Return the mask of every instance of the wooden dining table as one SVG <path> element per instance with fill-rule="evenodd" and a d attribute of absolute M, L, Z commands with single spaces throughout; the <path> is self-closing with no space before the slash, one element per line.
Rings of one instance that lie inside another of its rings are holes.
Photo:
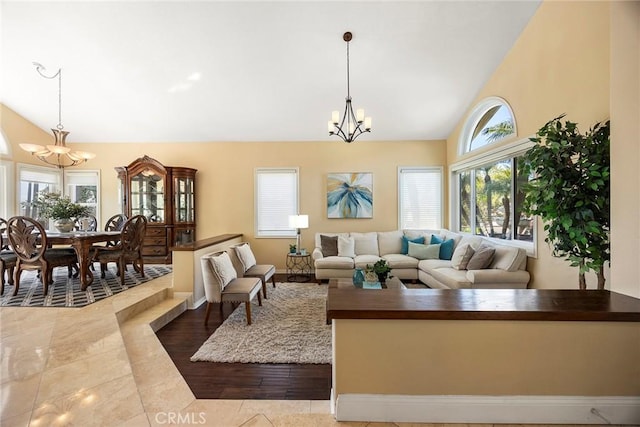
<path fill-rule="evenodd" d="M 112 242 L 119 242 L 121 231 L 76 231 L 67 233 L 51 232 L 47 232 L 47 240 L 49 245 L 71 245 L 75 250 L 78 260 L 80 272 L 81 289 L 84 290 L 93 283 L 94 275 L 89 267 L 91 262 L 93 244 L 97 243 Z"/>

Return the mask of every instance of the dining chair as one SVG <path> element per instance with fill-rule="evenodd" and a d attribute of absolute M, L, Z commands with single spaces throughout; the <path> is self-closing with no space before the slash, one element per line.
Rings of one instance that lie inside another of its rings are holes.
<path fill-rule="evenodd" d="M 96 217 L 92 215 L 87 215 L 82 217 L 76 218 L 74 222 L 74 230 L 79 231 L 97 231 L 98 226 Z M 86 221 L 86 227 L 83 228 L 84 221 Z"/>
<path fill-rule="evenodd" d="M 8 239 L 6 236 L 7 230 L 7 224 L 6 219 L 0 218 L 0 295 L 4 295 L 5 277 L 5 271 L 7 274 L 7 281 L 10 285 L 14 285 L 13 274 L 17 259 L 15 252 L 10 247 Z"/>
<path fill-rule="evenodd" d="M 71 252 L 64 248 L 49 248 L 48 245 L 46 232 L 40 223 L 34 219 L 22 216 L 14 216 L 7 221 L 7 233 L 10 244 L 16 254 L 17 258 L 14 273 L 14 297 L 18 293 L 22 271 L 27 270 L 40 270 L 40 277 L 44 287 L 44 296 L 48 293 L 49 284 L 53 283 L 53 271 L 54 267 L 66 266 L 70 278 L 77 261 L 76 252 Z"/>
<path fill-rule="evenodd" d="M 95 251 L 93 259 L 101 264 L 101 277 L 105 277 L 106 266 L 108 262 L 113 262 L 117 263 L 121 285 L 124 285 L 125 277 L 125 271 L 127 263 L 132 263 L 136 272 L 140 273 L 144 278 L 144 263 L 142 255 L 142 246 L 144 237 L 146 232 L 147 220 L 143 215 L 136 215 L 126 221 L 122 227 L 119 241 L 113 246 L 98 247 Z"/>

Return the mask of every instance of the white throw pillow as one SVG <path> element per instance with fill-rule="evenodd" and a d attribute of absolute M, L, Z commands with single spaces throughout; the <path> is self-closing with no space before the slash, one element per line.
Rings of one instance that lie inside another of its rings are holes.
<path fill-rule="evenodd" d="M 465 243 L 460 245 L 455 249 L 452 257 L 451 262 L 453 268 L 459 270 L 466 270 L 468 262 L 472 257 L 475 252 L 470 243 Z"/>
<path fill-rule="evenodd" d="M 213 268 L 213 272 L 217 277 L 223 289 L 228 283 L 237 278 L 237 273 L 228 254 L 224 252 L 217 256 L 210 257 L 210 262 Z"/>
<path fill-rule="evenodd" d="M 399 230 L 394 231 L 384 232 L 378 232 L 379 257 L 390 254 L 400 254 L 402 246 L 402 239 L 403 233 Z"/>
<path fill-rule="evenodd" d="M 248 243 L 233 247 L 235 248 L 237 255 L 242 265 L 245 272 L 252 267 L 257 263 L 254 255 Z"/>
<path fill-rule="evenodd" d="M 354 239 L 355 247 L 354 251 L 356 255 L 379 255 L 378 246 L 378 236 L 376 232 L 364 233 L 358 233 L 354 232 L 349 235 Z"/>
<path fill-rule="evenodd" d="M 347 237 L 339 236 L 338 241 L 338 256 L 354 258 L 355 256 L 355 242 L 353 238 Z"/>

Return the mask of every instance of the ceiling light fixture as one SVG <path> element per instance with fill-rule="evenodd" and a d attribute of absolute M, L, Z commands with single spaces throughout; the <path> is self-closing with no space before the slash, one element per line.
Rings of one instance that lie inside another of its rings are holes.
<path fill-rule="evenodd" d="M 94 153 L 82 151 L 71 151 L 71 148 L 67 147 L 65 141 L 69 132 L 63 130 L 61 115 L 62 94 L 61 96 L 61 68 L 53 76 L 48 76 L 43 73 L 45 67 L 38 63 L 34 62 L 33 64 L 40 75 L 45 78 L 50 79 L 58 78 L 58 123 L 55 129 L 51 128 L 56 142 L 52 145 L 41 146 L 43 145 L 25 143 L 19 144 L 21 148 L 35 156 L 40 160 L 50 165 L 62 168 L 74 166 L 96 157 Z"/>
<path fill-rule="evenodd" d="M 351 32 L 344 32 L 343 39 L 347 44 L 347 93 L 345 110 L 341 121 L 340 122 L 339 111 L 332 111 L 332 118 L 328 123 L 329 136 L 335 135 L 339 136 L 344 142 L 350 143 L 363 133 L 370 132 L 372 119 L 364 116 L 364 109 L 357 109 L 355 115 L 351 103 L 349 73 L 349 43 L 353 37 Z"/>

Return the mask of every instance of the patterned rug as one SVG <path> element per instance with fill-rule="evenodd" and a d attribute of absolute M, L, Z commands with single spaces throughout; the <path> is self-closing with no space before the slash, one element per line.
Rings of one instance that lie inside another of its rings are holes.
<path fill-rule="evenodd" d="M 263 300 L 263 307 L 259 306 L 256 297 L 252 303 L 252 325 L 246 325 L 245 304 L 241 304 L 210 337 L 191 358 L 192 362 L 200 361 L 236 363 L 285 363 L 308 364 L 330 364 L 332 360 L 331 326 L 326 324 L 326 305 L 327 287 L 313 283 L 277 283 L 276 288 L 269 288 L 268 299 Z"/>
<path fill-rule="evenodd" d="M 0 296 L 0 306 L 53 307 L 82 307 L 119 293 L 156 278 L 166 275 L 172 271 L 171 265 L 144 265 L 145 278 L 140 277 L 130 265 L 125 273 L 125 285 L 121 286 L 120 279 L 117 275 L 117 268 L 115 264 L 110 263 L 104 279 L 100 278 L 100 264 L 96 263 L 94 273 L 95 277 L 92 285 L 87 287 L 86 291 L 81 291 L 79 278 L 67 278 L 67 268 L 54 268 L 54 282 L 49 287 L 48 295 L 43 295 L 44 289 L 36 271 L 26 271 L 22 273 L 18 295 L 12 296 L 15 287 L 5 283 L 4 295 Z"/>

